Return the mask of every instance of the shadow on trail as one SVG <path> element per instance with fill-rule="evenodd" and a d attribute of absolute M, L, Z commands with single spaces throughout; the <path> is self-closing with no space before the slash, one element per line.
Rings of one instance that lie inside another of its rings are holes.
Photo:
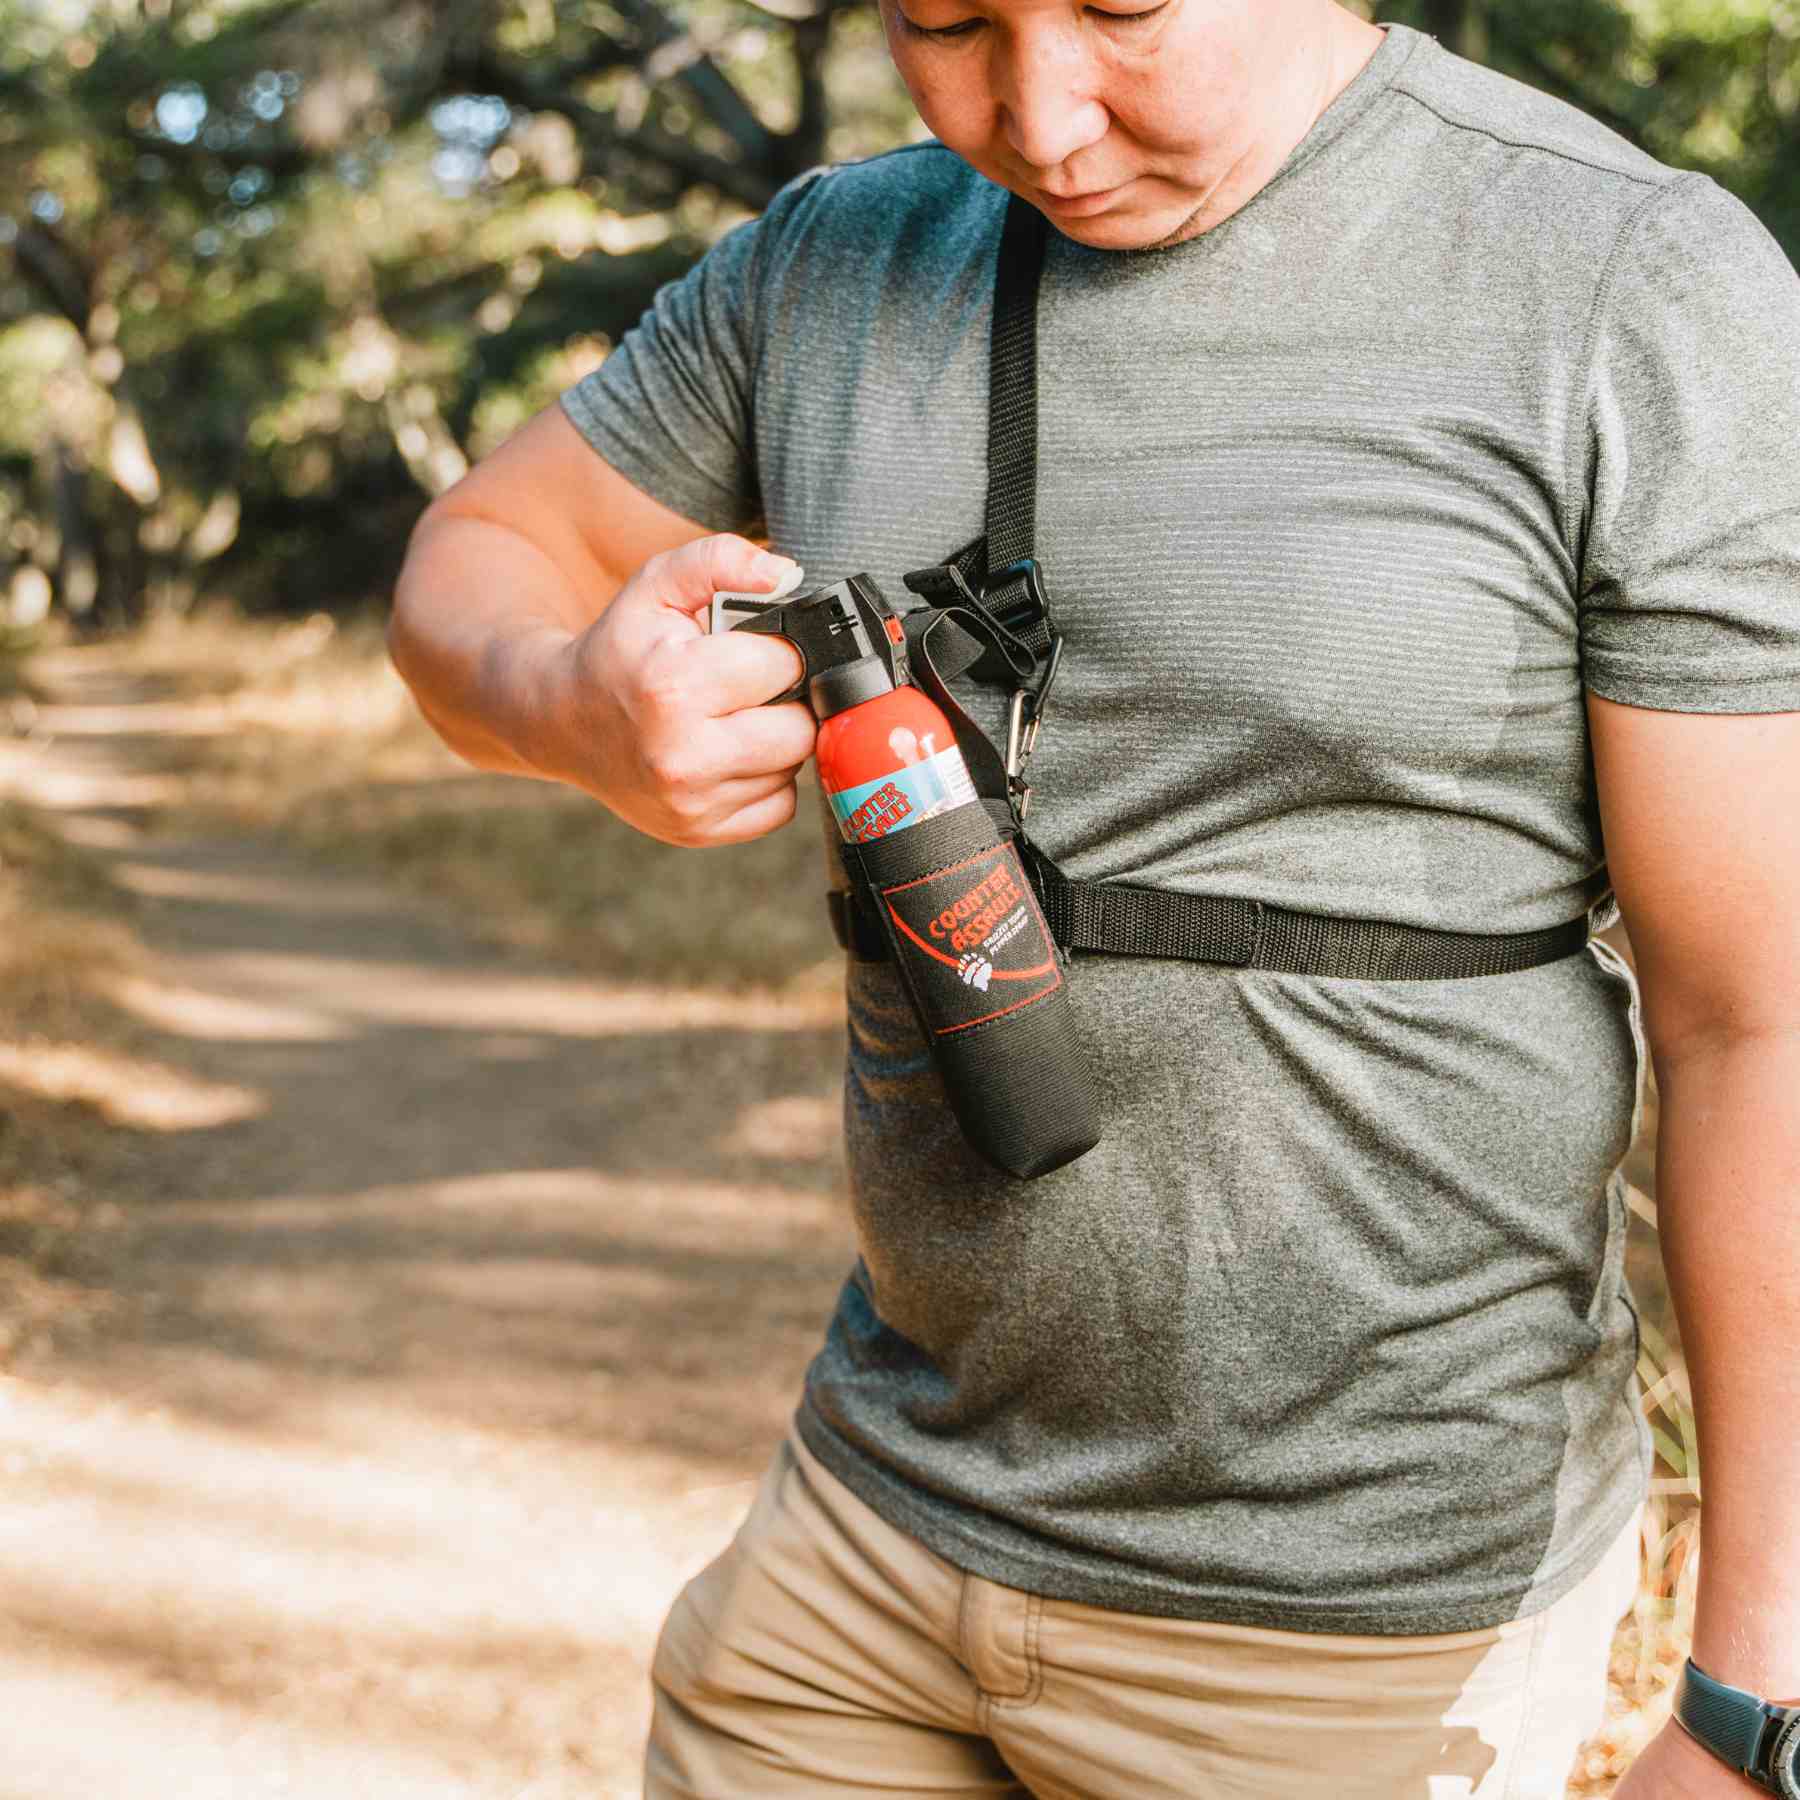
<path fill-rule="evenodd" d="M 785 1420 L 854 1250 L 841 1196 L 841 994 L 692 992 L 594 979 L 478 941 L 449 907 L 292 853 L 267 836 L 165 836 L 129 784 L 178 759 L 181 732 L 109 676 L 41 718 L 52 728 L 34 797 L 136 897 L 132 923 L 149 957 L 112 995 L 132 1020 L 132 1063 L 175 1091 L 225 1099 L 148 1121 L 116 1108 L 118 1223 L 105 1262 L 130 1302 L 43 1351 L 58 1380 L 142 1397 L 256 1435 L 291 1432 L 335 1401 L 371 1393 L 440 1421 L 545 1434 L 715 1480 L 754 1473 Z"/>

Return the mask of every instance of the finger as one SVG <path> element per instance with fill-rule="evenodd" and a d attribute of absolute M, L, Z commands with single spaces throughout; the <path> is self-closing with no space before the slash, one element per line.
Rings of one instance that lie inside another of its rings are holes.
<path fill-rule="evenodd" d="M 798 768 L 813 754 L 818 729 L 809 709 L 796 701 L 776 706 L 755 706 L 711 722 L 707 749 L 722 778 L 764 774 L 773 770 Z"/>
<path fill-rule="evenodd" d="M 747 708 L 760 708 L 791 689 L 806 674 L 806 660 L 790 641 L 772 633 L 734 630 L 685 642 L 680 649 L 683 672 L 697 710 L 706 717 L 721 718 Z"/>
<path fill-rule="evenodd" d="M 791 822 L 797 810 L 797 791 L 794 783 L 789 781 L 762 799 L 744 806 L 718 826 L 709 842 L 721 845 L 744 842 L 763 836 Z"/>
<path fill-rule="evenodd" d="M 771 592 L 798 568 L 792 559 L 762 549 L 736 534 L 726 533 L 697 539 L 648 560 L 638 578 L 657 609 L 692 617 L 709 604 L 717 591 Z"/>
<path fill-rule="evenodd" d="M 709 789 L 705 808 L 688 816 L 681 824 L 690 842 L 714 842 L 721 828 L 747 808 L 753 808 L 771 797 L 795 788 L 797 771 L 791 768 L 758 775 L 731 779 Z"/>

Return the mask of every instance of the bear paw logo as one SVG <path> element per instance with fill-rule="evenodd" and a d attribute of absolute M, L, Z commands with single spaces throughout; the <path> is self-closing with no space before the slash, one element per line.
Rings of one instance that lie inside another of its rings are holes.
<path fill-rule="evenodd" d="M 993 970 L 991 962 L 973 951 L 963 956 L 958 966 L 958 974 L 964 983 L 986 993 Z"/>

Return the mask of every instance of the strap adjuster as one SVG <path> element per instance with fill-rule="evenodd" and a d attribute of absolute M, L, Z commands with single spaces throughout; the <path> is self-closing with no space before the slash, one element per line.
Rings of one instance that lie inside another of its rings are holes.
<path fill-rule="evenodd" d="M 978 591 L 986 610 L 1010 631 L 1021 636 L 1040 623 L 1047 624 L 1050 614 L 1039 563 L 1035 557 L 1025 556 L 1008 563 L 997 570 L 990 571 L 980 583 Z M 988 596 L 1020 582 L 1024 584 L 1025 594 L 1001 607 L 989 603 Z"/>

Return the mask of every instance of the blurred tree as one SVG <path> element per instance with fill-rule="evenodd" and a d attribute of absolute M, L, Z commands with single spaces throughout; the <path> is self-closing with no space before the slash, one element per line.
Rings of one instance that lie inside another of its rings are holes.
<path fill-rule="evenodd" d="M 587 0 L 417 0 L 372 11 L 344 0 L 0 0 L 0 390 L 21 402 L 0 412 L 0 599 L 15 565 L 36 563 L 70 613 L 112 623 L 153 602 L 183 605 L 205 572 L 257 603 L 330 604 L 383 586 L 420 504 L 602 355 L 662 282 L 811 163 L 885 147 L 905 133 L 910 113 L 885 72 L 873 19 L 838 0 Z"/>
<path fill-rule="evenodd" d="M 1800 260 L 1800 0 L 1392 0 L 1378 15 L 1417 25 L 1451 48 L 1570 102 L 1666 163 L 1709 173 L 1752 205 L 1795 260 Z"/>
<path fill-rule="evenodd" d="M 0 613 L 25 619 L 44 599 L 97 624 L 188 602 L 203 584 L 235 592 L 249 608 L 330 606 L 386 591 L 423 501 L 601 358 L 662 283 L 805 166 L 883 149 L 920 129 L 887 63 L 873 9 L 857 0 L 406 0 L 373 8 L 346 0 L 0 0 Z M 1748 199 L 1793 252 L 1800 250 L 1800 0 L 1398 0 L 1380 11 L 1575 103 L 1670 163 L 1705 169 Z"/>

